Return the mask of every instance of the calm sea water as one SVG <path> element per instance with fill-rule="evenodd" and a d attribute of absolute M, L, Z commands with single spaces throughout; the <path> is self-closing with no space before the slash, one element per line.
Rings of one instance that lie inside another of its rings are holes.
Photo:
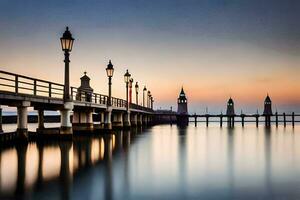
<path fill-rule="evenodd" d="M 113 134 L 90 137 L 75 137 L 73 142 L 53 142 L 47 141 L 30 143 L 9 148 L 2 148 L 0 155 L 0 199 L 7 199 L 21 198 L 26 199 L 156 199 L 300 199 L 300 126 L 283 128 L 282 126 L 265 129 L 263 125 L 256 129 L 254 124 L 248 124 L 245 128 L 237 127 L 230 129 L 213 124 L 208 128 L 199 123 L 197 128 L 191 123 L 187 129 L 181 129 L 174 125 L 162 125 L 143 130 L 119 131 Z M 7 130 L 13 129 L 13 125 L 7 125 L 3 128 Z M 34 129 L 37 125 L 31 124 L 29 129 Z"/>

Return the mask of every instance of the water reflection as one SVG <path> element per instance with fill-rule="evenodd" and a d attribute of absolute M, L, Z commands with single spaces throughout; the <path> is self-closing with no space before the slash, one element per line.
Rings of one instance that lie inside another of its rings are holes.
<path fill-rule="evenodd" d="M 35 199 L 138 199 L 148 198 L 187 199 L 209 198 L 218 199 L 266 199 L 275 198 L 294 199 L 300 197 L 299 185 L 300 171 L 300 138 L 297 132 L 300 127 L 297 126 L 293 129 L 280 127 L 276 128 L 250 127 L 220 128 L 216 125 L 208 128 L 199 126 L 182 128 L 164 125 L 145 130 L 135 129 L 128 131 L 119 131 L 109 134 L 94 136 L 81 136 L 74 137 L 73 142 L 57 142 L 41 141 L 2 148 L 0 154 L 0 199 L 14 198 Z"/>

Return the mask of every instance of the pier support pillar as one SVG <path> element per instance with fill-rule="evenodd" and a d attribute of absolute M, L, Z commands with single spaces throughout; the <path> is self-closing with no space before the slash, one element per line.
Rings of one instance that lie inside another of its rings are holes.
<path fill-rule="evenodd" d="M 138 123 L 136 122 L 138 121 L 137 116 L 138 114 L 135 113 L 134 115 L 132 112 L 131 117 L 131 126 L 137 126 Z"/>
<path fill-rule="evenodd" d="M 259 116 L 257 115 L 255 116 L 256 120 L 256 127 L 260 126 L 259 125 Z"/>
<path fill-rule="evenodd" d="M 271 116 L 269 115 L 265 115 L 265 125 L 266 127 L 270 127 L 271 125 Z"/>
<path fill-rule="evenodd" d="M 178 126 L 183 127 L 184 127 L 188 126 L 189 122 L 189 116 L 184 114 L 181 114 L 176 116 L 177 124 Z"/>
<path fill-rule="evenodd" d="M 278 127 L 278 111 L 277 113 L 276 111 L 275 116 L 276 127 Z"/>
<path fill-rule="evenodd" d="M 38 129 L 44 129 L 45 128 L 44 125 L 44 110 L 38 110 Z"/>
<path fill-rule="evenodd" d="M 73 130 L 84 131 L 82 130 L 92 131 L 94 126 L 93 125 L 93 114 L 94 110 L 91 108 L 84 108 L 86 109 L 79 108 L 75 108 L 73 114 L 73 120 L 72 122 Z"/>
<path fill-rule="evenodd" d="M 27 108 L 30 106 L 30 102 L 28 101 L 23 101 L 17 108 L 17 115 L 18 113 L 17 120 L 17 132 L 19 137 L 21 138 L 25 138 L 27 137 L 28 129 L 28 112 Z"/>
<path fill-rule="evenodd" d="M 283 113 L 284 126 L 285 128 L 286 126 L 286 115 L 287 114 Z"/>
<path fill-rule="evenodd" d="M 127 111 L 124 116 L 124 128 L 127 129 L 131 127 L 130 116 L 130 111 Z"/>
<path fill-rule="evenodd" d="M 98 115 L 99 119 L 99 128 L 104 128 L 105 120 L 105 113 L 104 112 L 100 112 Z"/>
<path fill-rule="evenodd" d="M 113 127 L 118 128 L 122 128 L 123 126 L 123 114 L 120 112 L 116 113 L 114 113 L 112 119 L 113 119 L 112 124 Z"/>
<path fill-rule="evenodd" d="M 195 115 L 194 119 L 195 117 L 194 121 L 195 119 L 195 127 L 197 127 L 197 117 Z"/>
<path fill-rule="evenodd" d="M 112 107 L 108 107 L 105 113 L 105 116 L 104 129 L 111 130 L 112 128 L 111 116 L 112 114 Z"/>
<path fill-rule="evenodd" d="M 224 126 L 223 125 L 223 116 L 221 114 L 220 119 L 220 127 Z"/>
<path fill-rule="evenodd" d="M 227 119 L 228 127 L 232 127 L 230 128 L 234 127 L 235 122 L 234 117 L 235 116 L 228 116 Z"/>
<path fill-rule="evenodd" d="M 292 112 L 292 127 L 296 126 L 295 125 L 295 114 L 296 113 Z"/>
<path fill-rule="evenodd" d="M 142 114 L 138 114 L 137 117 L 137 124 L 138 126 L 142 126 L 143 122 L 143 115 Z"/>
<path fill-rule="evenodd" d="M 0 105 L 0 133 L 3 132 L 2 125 L 2 109 Z"/>
<path fill-rule="evenodd" d="M 206 127 L 210 126 L 209 125 L 209 118 L 210 117 L 206 116 Z"/>
<path fill-rule="evenodd" d="M 71 121 L 70 117 L 71 113 L 71 109 L 72 110 L 74 106 L 73 102 L 66 102 L 64 103 L 64 107 L 61 111 L 60 109 L 61 117 L 61 124 L 60 133 L 63 134 L 71 134 L 73 133 Z"/>
<path fill-rule="evenodd" d="M 143 126 L 147 126 L 148 124 L 147 125 L 148 120 L 147 119 L 147 115 L 143 115 L 142 118 L 143 122 Z"/>
<path fill-rule="evenodd" d="M 242 127 L 244 127 L 244 124 L 245 120 L 244 122 L 245 117 L 243 115 L 241 116 L 242 122 Z"/>

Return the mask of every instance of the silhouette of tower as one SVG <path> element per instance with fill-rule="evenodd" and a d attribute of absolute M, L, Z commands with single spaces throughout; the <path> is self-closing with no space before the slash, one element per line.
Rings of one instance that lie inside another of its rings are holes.
<path fill-rule="evenodd" d="M 272 110 L 272 102 L 268 94 L 266 98 L 265 97 L 264 106 L 264 110 L 263 114 L 265 117 L 265 125 L 269 127 L 271 124 L 271 116 L 273 115 Z"/>
<path fill-rule="evenodd" d="M 234 106 L 234 102 L 232 98 L 230 96 L 230 98 L 227 103 L 227 111 L 226 111 L 228 126 L 230 127 L 234 127 L 234 119 L 235 115 Z"/>
<path fill-rule="evenodd" d="M 187 103 L 187 99 L 184 91 L 183 88 L 182 88 L 178 98 L 177 104 L 178 102 L 178 107 L 177 114 L 188 114 Z"/>
<path fill-rule="evenodd" d="M 90 102 L 91 102 L 92 98 L 93 89 L 91 88 L 90 83 L 90 79 L 86 74 L 86 72 L 84 72 L 84 76 L 83 76 L 79 79 L 81 79 L 81 84 L 77 91 L 76 99 L 79 100 Z"/>
<path fill-rule="evenodd" d="M 188 121 L 189 117 L 188 116 L 187 99 L 184 91 L 182 86 L 182 88 L 181 91 L 177 100 L 178 105 L 177 114 L 177 124 L 181 126 L 186 126 L 188 125 Z"/>

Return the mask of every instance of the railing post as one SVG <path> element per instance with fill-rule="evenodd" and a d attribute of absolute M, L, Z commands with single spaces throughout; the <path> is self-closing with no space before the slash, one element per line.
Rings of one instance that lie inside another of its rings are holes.
<path fill-rule="evenodd" d="M 52 85 L 53 84 L 49 83 L 49 90 L 48 94 L 49 92 L 49 97 L 51 97 L 51 92 L 52 88 L 51 90 L 52 86 Z"/>
<path fill-rule="evenodd" d="M 293 111 L 292 116 L 292 125 L 294 128 L 295 122 L 295 113 Z"/>
<path fill-rule="evenodd" d="M 93 94 L 95 95 L 95 105 L 97 102 L 97 94 Z"/>
<path fill-rule="evenodd" d="M 255 116 L 256 120 L 256 127 L 260 126 L 259 125 L 259 115 L 257 115 Z"/>
<path fill-rule="evenodd" d="M 275 113 L 276 126 L 277 128 L 278 126 L 278 112 Z"/>
<path fill-rule="evenodd" d="M 34 89 L 33 93 L 36 97 L 37 91 L 36 92 L 37 89 L 37 82 L 38 81 L 34 80 L 34 87 L 33 91 Z"/>
<path fill-rule="evenodd" d="M 16 75 L 15 78 L 15 93 L 18 93 L 18 75 Z"/>
<path fill-rule="evenodd" d="M 220 118 L 220 127 L 224 126 L 223 125 L 223 115 L 221 113 Z"/>
<path fill-rule="evenodd" d="M 210 116 L 206 115 L 206 127 L 210 126 L 209 125 L 209 117 Z"/>

